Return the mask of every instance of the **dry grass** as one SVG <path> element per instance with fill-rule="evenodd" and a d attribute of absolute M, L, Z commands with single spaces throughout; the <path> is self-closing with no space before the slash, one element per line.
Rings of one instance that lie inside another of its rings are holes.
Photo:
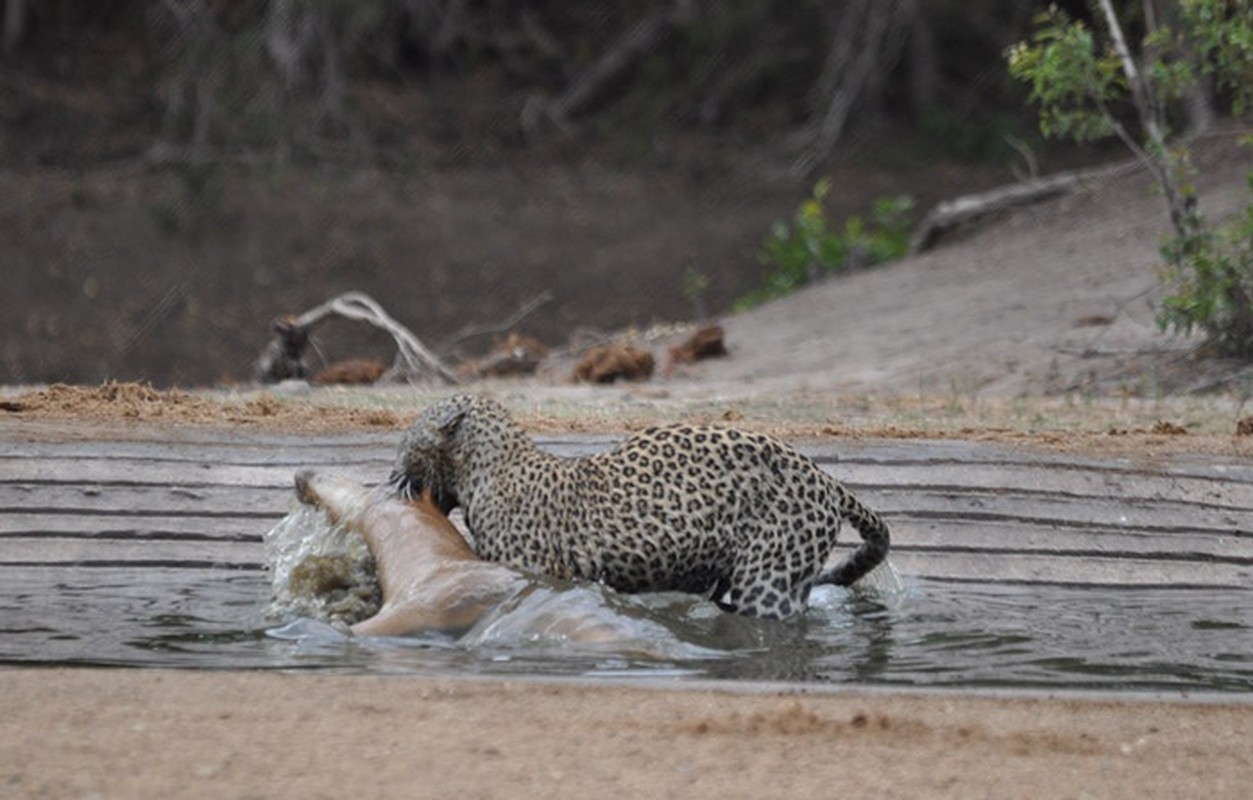
<path fill-rule="evenodd" d="M 622 434 L 669 422 L 729 424 L 795 440 L 830 438 L 937 438 L 992 442 L 1117 455 L 1188 453 L 1242 456 L 1253 452 L 1253 437 L 1236 433 L 1248 410 L 1242 401 L 1228 396 L 1174 397 L 1161 399 L 1058 397 L 1004 399 L 954 395 L 938 397 L 861 396 L 849 397 L 801 393 L 782 398 L 680 386 L 671 389 L 559 386 L 503 381 L 473 385 L 469 390 L 488 392 L 512 409 L 526 429 L 537 434 Z M 188 391 L 154 389 L 145 385 L 108 383 L 93 387 L 54 385 L 46 388 L 0 392 L 0 421 L 24 422 L 139 423 L 318 432 L 400 431 L 427 405 L 454 392 L 450 389 L 430 390 L 407 387 L 348 387 Z"/>

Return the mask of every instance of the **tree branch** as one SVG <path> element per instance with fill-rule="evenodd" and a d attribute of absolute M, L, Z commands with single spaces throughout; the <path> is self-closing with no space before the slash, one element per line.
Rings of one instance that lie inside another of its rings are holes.
<path fill-rule="evenodd" d="M 525 318 L 553 299 L 553 294 L 549 291 L 544 291 L 521 306 L 510 316 L 499 323 L 479 325 L 467 325 L 446 339 L 437 346 L 437 351 L 446 355 L 450 353 L 458 344 L 468 339 L 483 335 L 505 333 L 516 327 Z"/>
<path fill-rule="evenodd" d="M 1148 142 L 1148 160 L 1159 185 L 1166 197 L 1172 226 L 1180 237 L 1187 239 L 1195 235 L 1200 227 L 1195 193 L 1179 184 L 1166 143 L 1166 134 L 1159 119 L 1157 96 L 1138 67 L 1128 45 L 1112 4 L 1112 0 L 1098 0 L 1116 53 L 1120 61 L 1131 92 L 1132 101 Z M 1123 132 L 1119 134 L 1125 143 L 1130 140 Z M 1133 147 L 1133 152 L 1142 153 L 1141 149 Z M 1108 112 L 1102 109 L 1102 113 L 1109 117 Z M 1120 130 L 1115 122 L 1115 132 Z"/>
<path fill-rule="evenodd" d="M 359 292 L 346 292 L 296 317 L 293 324 L 306 329 L 332 314 L 373 325 L 388 332 L 397 344 L 398 352 L 391 368 L 381 377 L 381 382 L 403 380 L 410 382 L 427 378 L 435 378 L 449 384 L 458 382 L 457 376 L 408 329 L 389 316 L 371 297 Z"/>

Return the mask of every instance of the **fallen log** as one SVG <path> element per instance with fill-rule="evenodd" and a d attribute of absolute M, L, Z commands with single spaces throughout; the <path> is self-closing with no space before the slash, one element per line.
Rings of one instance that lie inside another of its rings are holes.
<path fill-rule="evenodd" d="M 935 246 L 941 238 L 956 228 L 967 225 L 992 214 L 1012 208 L 1039 202 L 1076 191 L 1096 180 L 1112 177 L 1140 166 L 1138 160 L 1091 169 L 1066 172 L 1040 178 L 1035 178 L 938 203 L 926 216 L 916 228 L 911 239 L 912 253 L 924 252 Z"/>

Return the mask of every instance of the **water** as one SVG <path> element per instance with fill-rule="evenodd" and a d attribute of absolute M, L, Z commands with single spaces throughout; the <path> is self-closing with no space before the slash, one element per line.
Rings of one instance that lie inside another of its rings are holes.
<path fill-rule="evenodd" d="M 327 616 L 328 608 L 289 606 L 275 617 L 261 537 L 292 506 L 292 474 L 302 468 L 331 468 L 369 481 L 387 472 L 395 445 L 391 438 L 264 437 L 249 439 L 234 433 L 183 442 L 0 442 L 0 664 L 97 665 L 208 669 L 334 670 L 342 672 L 784 682 L 803 685 L 1207 692 L 1253 700 L 1253 468 L 1238 459 L 1139 464 L 1019 454 L 967 443 L 915 442 L 860 445 L 856 452 L 816 453 L 833 472 L 857 477 L 861 498 L 889 513 L 901 583 L 862 593 L 823 587 L 808 614 L 781 624 L 722 615 L 711 604 L 673 595 L 625 598 L 591 587 L 542 586 L 463 640 L 435 634 L 402 639 L 354 639 L 300 618 Z M 554 635 L 541 622 L 560 608 L 627 621 L 634 634 L 621 645 L 585 646 Z M 605 445 L 573 440 L 552 446 L 570 456 Z M 343 609 L 371 598 L 347 591 Z"/>
<path fill-rule="evenodd" d="M 271 597 L 269 574 L 259 570 L 173 570 L 96 567 L 25 570 L 0 586 L 0 663 L 106 665 L 224 669 L 311 669 L 369 673 L 750 680 L 850 685 L 1241 692 L 1253 691 L 1253 592 L 1239 589 L 1148 589 L 990 583 L 953 583 L 905 578 L 902 590 L 885 596 L 824 587 L 816 593 L 814 607 L 804 616 L 781 624 L 713 614 L 708 604 L 671 596 L 634 599 L 678 637 L 694 639 L 707 650 L 687 658 L 647 658 L 631 652 L 563 646 L 560 642 L 496 641 L 467 645 L 439 634 L 400 639 L 351 640 L 324 626 L 286 631 L 289 639 L 266 634 L 279 623 L 267 615 Z"/>

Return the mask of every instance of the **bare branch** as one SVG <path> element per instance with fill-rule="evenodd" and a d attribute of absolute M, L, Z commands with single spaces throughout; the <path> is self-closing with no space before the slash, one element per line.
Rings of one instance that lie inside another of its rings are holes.
<path fill-rule="evenodd" d="M 389 333 L 397 344 L 398 352 L 392 367 L 380 380 L 385 382 L 402 380 L 412 382 L 434 378 L 447 383 L 458 383 L 457 376 L 408 329 L 389 316 L 371 297 L 359 292 L 346 292 L 296 317 L 294 323 L 302 328 L 307 329 L 328 316 L 337 315 L 350 319 L 368 323 Z"/>
<path fill-rule="evenodd" d="M 1134 104 L 1139 118 L 1154 145 L 1164 145 L 1164 136 L 1153 110 L 1152 94 L 1143 77 L 1127 44 L 1125 37 L 1110 0 L 1099 0 L 1099 5 L 1104 16 L 1113 44 L 1129 86 Z"/>
<path fill-rule="evenodd" d="M 446 355 L 450 353 L 457 345 L 471 338 L 484 335 L 506 333 L 515 327 L 528 316 L 553 299 L 553 294 L 549 291 L 544 291 L 521 306 L 514 313 L 504 320 L 498 323 L 478 325 L 473 324 L 465 326 L 438 345 L 437 351 Z"/>

